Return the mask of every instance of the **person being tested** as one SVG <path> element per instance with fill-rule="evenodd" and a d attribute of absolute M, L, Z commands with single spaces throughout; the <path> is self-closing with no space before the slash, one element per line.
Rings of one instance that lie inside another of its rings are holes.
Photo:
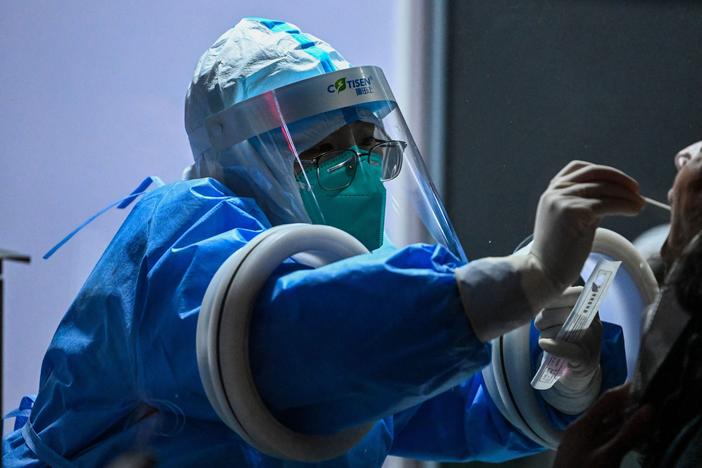
<path fill-rule="evenodd" d="M 554 464 L 555 468 L 572 467 L 583 468 L 620 466 L 625 455 L 633 449 L 641 454 L 640 465 L 644 467 L 686 467 L 699 466 L 702 459 L 702 406 L 699 395 L 702 390 L 702 362 L 699 358 L 702 348 L 702 229 L 702 141 L 697 141 L 678 152 L 674 158 L 677 173 L 667 197 L 672 207 L 669 233 L 660 250 L 667 272 L 661 297 L 648 312 L 638 367 L 633 383 L 608 392 L 574 424 L 565 433 Z M 667 294 L 675 295 L 675 302 L 668 299 Z"/>
<path fill-rule="evenodd" d="M 266 455 L 245 442 L 219 419 L 206 395 L 198 371 L 195 344 L 198 316 L 209 281 L 227 258 L 273 226 L 302 222 L 331 225 L 352 235 L 371 252 L 314 269 L 290 259 L 281 265 L 258 297 L 250 329 L 250 363 L 257 388 L 270 411 L 285 426 L 304 434 L 333 434 L 370 423 L 370 431 L 346 453 L 320 464 L 327 466 L 380 466 L 388 454 L 427 459 L 501 461 L 541 450 L 505 420 L 487 394 L 479 370 L 490 362 L 490 340 L 526 323 L 552 304 L 563 307 L 563 292 L 577 279 L 602 216 L 637 214 L 644 204 L 635 181 L 615 168 L 573 161 L 553 178 L 537 207 L 533 244 L 528 253 L 468 262 L 434 190 L 382 72 L 374 67 L 351 67 L 333 47 L 285 22 L 248 17 L 220 37 L 201 57 L 186 96 L 185 123 L 194 157 L 184 180 L 150 191 L 135 206 L 97 264 L 59 326 L 44 358 L 38 394 L 29 418 L 3 440 L 5 466 L 90 466 L 104 464 L 126 451 L 147 450 L 165 465 L 293 466 L 296 462 Z M 568 359 L 571 371 L 542 397 L 554 417 L 566 419 L 585 410 L 601 391 L 620 376 L 619 357 L 605 351 L 600 355 L 602 323 L 595 321 L 579 344 L 542 341 L 550 353 Z"/>

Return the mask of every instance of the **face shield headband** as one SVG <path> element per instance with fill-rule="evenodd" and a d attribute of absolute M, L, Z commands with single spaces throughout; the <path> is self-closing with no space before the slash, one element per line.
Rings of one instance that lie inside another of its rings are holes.
<path fill-rule="evenodd" d="M 239 143 L 279 128 L 283 135 L 288 134 L 286 140 L 292 143 L 289 126 L 293 123 L 341 109 L 359 107 L 371 110 L 372 114 L 381 119 L 396 107 L 395 99 L 381 69 L 377 67 L 355 67 L 306 79 L 262 94 L 238 103 L 208 118 L 204 126 L 187 133 L 197 162 L 204 157 L 212 159 L 219 153 Z M 321 128 L 317 139 L 323 138 L 325 129 Z M 300 152 L 305 149 L 293 148 Z"/>

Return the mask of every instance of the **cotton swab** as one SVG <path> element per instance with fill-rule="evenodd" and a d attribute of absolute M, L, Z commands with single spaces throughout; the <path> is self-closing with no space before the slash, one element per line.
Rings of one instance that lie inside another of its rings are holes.
<path fill-rule="evenodd" d="M 670 212 L 672 208 L 668 205 L 650 198 L 643 196 L 643 198 L 647 204 L 666 210 Z"/>

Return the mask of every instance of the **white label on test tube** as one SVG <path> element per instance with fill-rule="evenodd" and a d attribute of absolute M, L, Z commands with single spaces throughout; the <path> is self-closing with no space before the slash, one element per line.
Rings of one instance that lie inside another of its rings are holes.
<path fill-rule="evenodd" d="M 557 335 L 555 340 L 570 342 L 578 341 L 590 325 L 599 309 L 600 303 L 616 274 L 622 262 L 616 261 L 600 260 L 596 265 L 575 305 Z M 544 351 L 541 364 L 531 382 L 532 387 L 539 390 L 545 390 L 551 388 L 567 370 L 567 362 Z"/>

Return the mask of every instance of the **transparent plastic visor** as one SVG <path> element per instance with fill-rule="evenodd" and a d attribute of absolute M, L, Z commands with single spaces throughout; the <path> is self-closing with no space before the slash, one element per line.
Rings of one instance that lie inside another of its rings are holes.
<path fill-rule="evenodd" d="M 208 120 L 207 129 L 212 146 L 197 163 L 200 175 L 210 175 L 222 181 L 238 195 L 253 198 L 273 224 L 304 222 L 334 226 L 353 235 L 371 251 L 386 246 L 398 248 L 417 242 L 444 245 L 459 261 L 466 262 L 465 254 L 431 181 L 423 160 L 381 70 L 375 67 L 358 67 L 312 78 L 265 94 L 233 106 Z"/>

